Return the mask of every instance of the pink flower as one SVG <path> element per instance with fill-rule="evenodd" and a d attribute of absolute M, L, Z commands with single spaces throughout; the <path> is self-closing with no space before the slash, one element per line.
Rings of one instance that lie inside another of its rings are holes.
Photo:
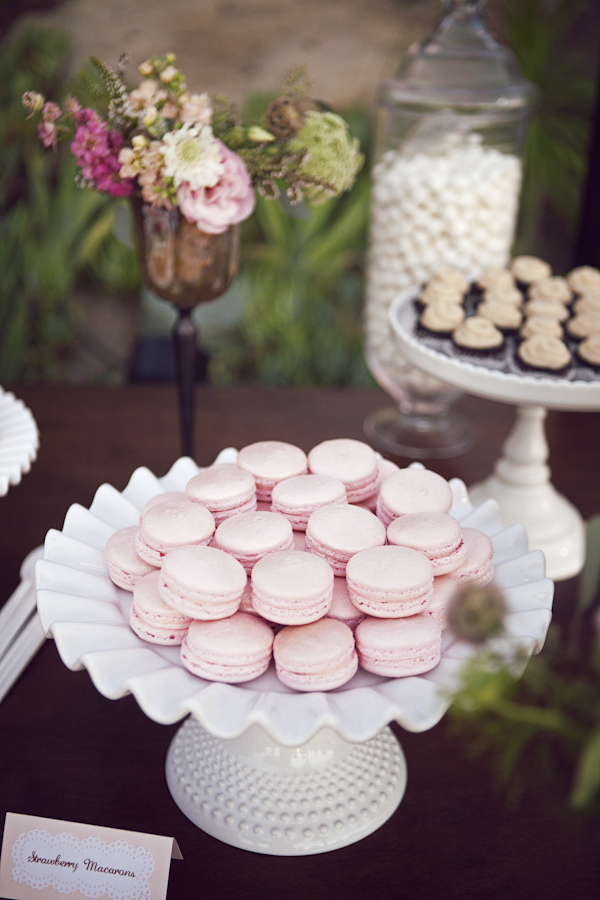
<path fill-rule="evenodd" d="M 182 213 L 191 222 L 195 222 L 199 230 L 213 234 L 223 233 L 231 225 L 243 221 L 251 215 L 254 209 L 256 200 L 254 191 L 249 174 L 242 159 L 220 141 L 216 141 L 220 146 L 224 171 L 215 187 L 191 190 L 187 182 L 182 183 L 177 190 L 177 200 Z"/>
<path fill-rule="evenodd" d="M 42 114 L 44 121 L 52 123 L 62 115 L 62 112 L 60 108 L 56 103 L 50 102 L 46 102 L 43 108 Z"/>
<path fill-rule="evenodd" d="M 81 170 L 83 178 L 98 191 L 108 193 L 115 197 L 127 196 L 133 192 L 133 179 L 121 179 L 120 174 L 121 164 L 118 157 L 123 141 L 122 134 L 112 131 L 96 112 L 88 108 L 83 108 L 76 113 L 77 128 L 70 148 Z"/>
<path fill-rule="evenodd" d="M 44 147 L 56 146 L 56 127 L 53 122 L 43 121 L 38 124 L 38 133 Z"/>

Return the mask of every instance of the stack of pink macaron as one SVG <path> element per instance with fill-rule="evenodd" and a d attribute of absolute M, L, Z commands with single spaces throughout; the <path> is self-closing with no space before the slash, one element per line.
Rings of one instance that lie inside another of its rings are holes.
<path fill-rule="evenodd" d="M 273 661 L 279 680 L 292 689 L 308 691 L 329 690 L 344 685 L 360 666 L 381 676 L 396 677 L 426 672 L 438 663 L 446 608 L 458 585 L 488 583 L 493 576 L 493 549 L 490 537 L 475 529 L 464 528 L 451 516 L 452 492 L 446 480 L 428 469 L 402 468 L 378 457 L 366 443 L 350 439 L 325 440 L 307 453 L 283 441 L 260 441 L 241 449 L 236 464 L 214 464 L 191 478 L 184 492 L 171 492 L 151 498 L 142 510 L 139 525 L 115 531 L 106 544 L 107 568 L 114 583 L 133 594 L 129 623 L 139 638 L 162 645 L 181 645 L 181 660 L 189 671 L 207 680 L 235 683 L 259 677 Z"/>

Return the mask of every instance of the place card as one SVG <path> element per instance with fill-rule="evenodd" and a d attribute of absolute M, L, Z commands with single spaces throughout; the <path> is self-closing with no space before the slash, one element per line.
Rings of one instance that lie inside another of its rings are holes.
<path fill-rule="evenodd" d="M 175 838 L 12 813 L 7 813 L 5 823 L 0 860 L 0 896 L 6 900 L 47 900 L 68 895 L 70 899 L 107 897 L 113 900 L 165 900 L 171 859 L 183 859 Z"/>

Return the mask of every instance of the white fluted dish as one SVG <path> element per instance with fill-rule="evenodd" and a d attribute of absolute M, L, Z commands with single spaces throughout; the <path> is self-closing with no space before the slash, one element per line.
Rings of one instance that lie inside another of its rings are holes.
<path fill-rule="evenodd" d="M 428 345 L 416 335 L 414 331 L 418 316 L 412 301 L 418 297 L 419 287 L 412 287 L 398 295 L 390 308 L 389 320 L 404 354 L 409 361 L 423 371 L 471 394 L 507 403 L 537 405 L 550 409 L 587 410 L 592 411 L 600 409 L 600 378 L 590 369 L 575 367 L 565 376 L 537 373 L 528 374 L 517 370 L 515 365 L 508 356 L 505 361 L 476 360 L 470 361 L 452 356 Z"/>
<path fill-rule="evenodd" d="M 36 458 L 39 442 L 38 428 L 31 412 L 26 405 L 11 392 L 4 391 L 0 386 L 0 497 L 5 496 L 11 486 L 19 485 L 23 474 L 29 472 L 32 463 Z"/>
<path fill-rule="evenodd" d="M 62 530 L 50 530 L 45 540 L 44 558 L 36 564 L 37 603 L 44 631 L 53 636 L 63 662 L 72 670 L 86 669 L 99 692 L 113 700 L 132 692 L 143 711 L 157 723 L 173 723 L 190 714 L 217 739 L 234 739 L 256 724 L 279 744 L 290 747 L 302 745 L 323 729 L 330 729 L 348 742 L 366 742 L 395 720 L 409 731 L 420 732 L 433 727 L 445 713 L 465 659 L 472 655 L 474 648 L 445 633 L 441 662 L 425 675 L 393 679 L 380 677 L 360 670 L 348 684 L 330 692 L 304 693 L 288 689 L 277 680 L 273 665 L 262 677 L 238 686 L 205 681 L 191 674 L 181 665 L 178 648 L 164 648 L 141 641 L 127 625 L 131 594 L 116 587 L 108 577 L 103 548 L 109 535 L 117 529 L 138 523 L 141 508 L 150 497 L 164 491 L 180 490 L 199 469 L 192 460 L 183 456 L 162 479 L 143 467 L 136 470 L 122 493 L 106 483 L 99 488 L 89 509 L 76 504 L 68 510 Z M 543 553 L 528 550 L 524 529 L 517 525 L 503 530 L 496 502 L 490 500 L 473 509 L 462 480 L 451 480 L 454 502 L 452 513 L 465 525 L 479 528 L 491 536 L 495 553 L 495 582 L 505 590 L 509 609 L 505 644 L 510 650 L 519 645 L 530 655 L 541 650 L 551 618 L 553 583 L 546 577 Z M 220 454 L 219 461 L 235 461 L 236 451 L 230 448 Z"/>

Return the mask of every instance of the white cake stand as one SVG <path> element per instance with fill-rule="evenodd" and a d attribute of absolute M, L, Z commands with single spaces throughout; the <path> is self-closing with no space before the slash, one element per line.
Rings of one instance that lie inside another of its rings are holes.
<path fill-rule="evenodd" d="M 181 665 L 178 647 L 163 648 L 141 641 L 127 625 L 132 595 L 116 587 L 108 578 L 104 553 L 105 541 L 116 529 L 137 523 L 143 503 L 161 491 L 181 490 L 198 469 L 190 458 L 181 458 L 161 480 L 146 469 L 137 469 L 122 494 L 109 485 L 100 486 L 89 510 L 75 504 L 68 511 L 62 531 L 51 530 L 45 539 L 44 558 L 36 564 L 37 603 L 44 629 L 53 636 L 64 664 L 74 670 L 86 668 L 99 692 L 112 700 L 132 692 L 143 711 L 156 722 L 170 724 L 190 715 L 173 740 L 167 756 L 167 782 L 177 805 L 198 827 L 228 844 L 268 855 L 305 855 L 333 850 L 359 840 L 384 824 L 401 801 L 407 780 L 404 755 L 388 724 L 394 720 L 410 731 L 419 732 L 434 726 L 445 713 L 465 660 L 474 650 L 446 633 L 439 665 L 426 675 L 389 680 L 360 670 L 346 686 L 331 692 L 299 693 L 282 686 L 272 667 L 260 678 L 242 685 L 211 683 L 192 675 Z M 455 517 L 490 534 L 495 548 L 495 582 L 504 589 L 510 612 L 506 619 L 507 635 L 496 647 L 512 658 L 517 647 L 525 659 L 542 648 L 551 616 L 553 583 L 545 576 L 543 554 L 529 551 L 523 527 L 502 528 L 497 505 L 491 500 L 474 510 L 462 481 L 452 480 Z M 227 450 L 218 459 L 235 461 L 236 451 Z"/>
<path fill-rule="evenodd" d="M 469 495 L 475 504 L 491 498 L 498 502 L 503 521 L 507 526 L 520 521 L 525 527 L 530 547 L 545 552 L 547 574 L 555 581 L 573 577 L 581 571 L 585 560 L 585 530 L 583 520 L 574 506 L 555 490 L 550 480 L 550 470 L 547 465 L 549 450 L 544 427 L 547 409 L 591 411 L 600 409 L 600 379 L 589 376 L 589 380 L 551 376 L 527 375 L 498 368 L 489 368 L 483 363 L 451 357 L 425 344 L 414 333 L 416 314 L 412 301 L 417 294 L 413 288 L 398 296 L 390 310 L 390 321 L 407 359 L 422 370 L 469 393 L 516 406 L 516 421 L 491 476 L 479 484 L 469 487 Z"/>
<path fill-rule="evenodd" d="M 27 406 L 11 392 L 6 392 L 0 386 L 0 497 L 6 495 L 10 487 L 19 484 L 23 474 L 29 472 L 32 463 L 36 457 L 39 444 L 39 439 L 37 426 L 33 416 Z"/>

